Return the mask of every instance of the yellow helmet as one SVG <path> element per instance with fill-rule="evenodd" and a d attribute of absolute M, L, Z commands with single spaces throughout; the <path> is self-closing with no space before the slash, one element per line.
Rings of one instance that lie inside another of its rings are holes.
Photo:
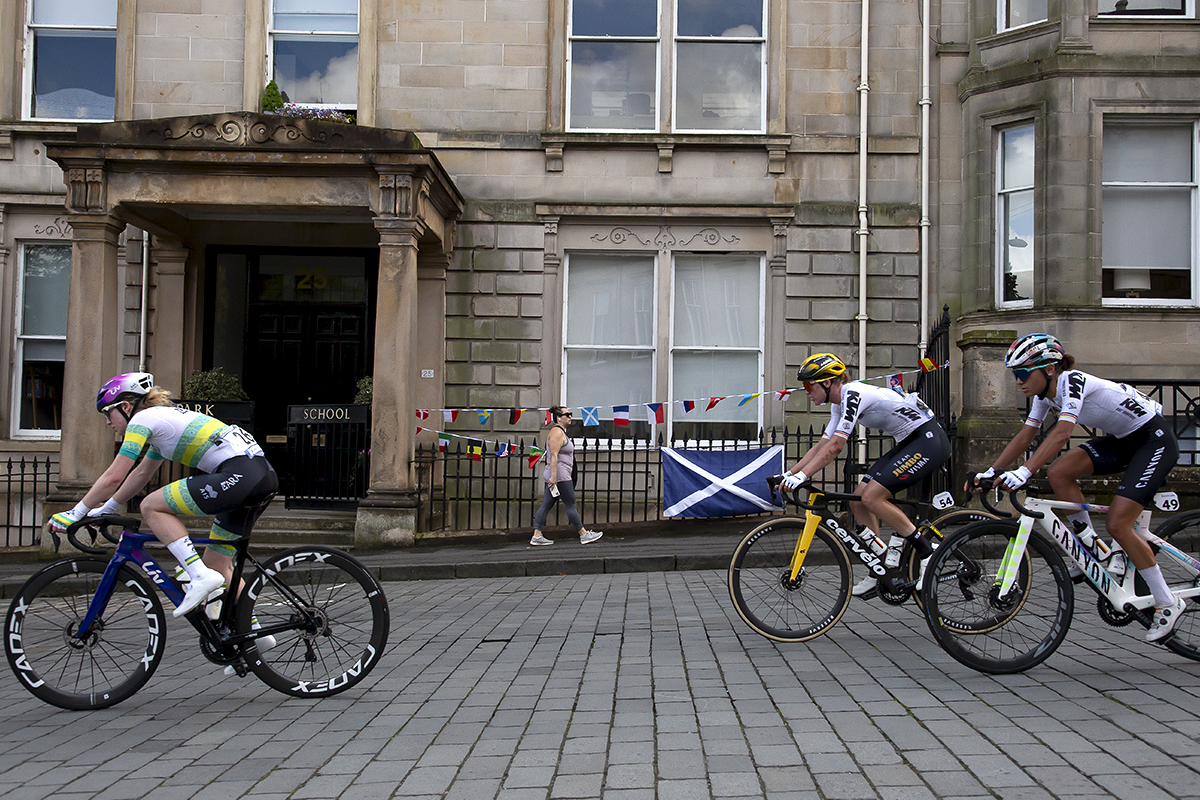
<path fill-rule="evenodd" d="M 798 380 L 805 382 L 817 382 L 831 379 L 843 375 L 847 370 L 846 365 L 836 356 L 830 353 L 818 353 L 810 356 L 804 361 L 798 372 Z"/>

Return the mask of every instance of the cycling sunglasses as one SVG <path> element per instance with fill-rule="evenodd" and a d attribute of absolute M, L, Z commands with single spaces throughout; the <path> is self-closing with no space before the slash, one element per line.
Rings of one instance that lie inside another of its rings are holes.
<path fill-rule="evenodd" d="M 1022 368 L 1013 368 L 1012 372 L 1016 380 L 1024 382 L 1038 369 Z"/>

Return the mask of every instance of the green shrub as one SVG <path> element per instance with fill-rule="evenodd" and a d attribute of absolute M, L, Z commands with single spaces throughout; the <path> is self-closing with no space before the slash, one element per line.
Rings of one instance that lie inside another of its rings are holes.
<path fill-rule="evenodd" d="M 273 113 L 277 112 L 283 108 L 285 101 L 275 81 L 271 80 L 265 87 L 262 99 L 261 110 L 267 113 Z"/>
<path fill-rule="evenodd" d="M 356 383 L 356 393 L 353 402 L 355 404 L 361 404 L 370 405 L 372 401 L 373 385 L 373 376 L 365 376 Z"/>
<path fill-rule="evenodd" d="M 182 384 L 181 399 L 194 400 L 227 401 L 246 400 L 250 398 L 243 389 L 237 376 L 227 374 L 220 367 L 207 371 L 196 371 Z"/>

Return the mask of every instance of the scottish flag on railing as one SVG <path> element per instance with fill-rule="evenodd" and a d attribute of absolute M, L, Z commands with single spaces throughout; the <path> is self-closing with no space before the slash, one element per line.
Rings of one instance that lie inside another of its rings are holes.
<path fill-rule="evenodd" d="M 728 451 L 704 451 L 661 448 L 663 473 L 663 515 L 669 517 L 719 517 L 758 513 L 775 509 L 765 480 L 767 476 L 781 473 L 783 469 L 783 445 L 760 449 Z"/>

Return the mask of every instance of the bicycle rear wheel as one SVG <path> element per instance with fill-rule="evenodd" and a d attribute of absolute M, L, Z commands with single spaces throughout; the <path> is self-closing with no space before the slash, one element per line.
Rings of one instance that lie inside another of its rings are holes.
<path fill-rule="evenodd" d="M 757 633 L 777 641 L 806 641 L 822 634 L 838 622 L 849 604 L 851 570 L 849 558 L 842 544 L 822 525 L 817 527 L 799 575 L 791 579 L 791 560 L 804 526 L 804 519 L 780 518 L 760 525 L 747 534 L 734 551 L 728 573 L 728 585 L 732 601 L 740 617 Z"/>
<path fill-rule="evenodd" d="M 144 575 L 126 563 L 120 568 L 104 613 L 94 622 L 88 636 L 81 640 L 73 637 L 88 609 L 108 563 L 106 559 L 81 557 L 55 562 L 33 575 L 17 593 L 6 616 L 4 644 L 6 658 L 22 686 L 44 702 L 69 710 L 88 710 L 109 707 L 132 696 L 151 678 L 163 656 L 167 620 L 152 582 Z"/>
<path fill-rule="evenodd" d="M 932 545 L 936 548 L 947 538 L 968 525 L 980 521 L 1000 519 L 995 515 L 987 511 L 975 510 L 956 510 L 943 514 L 928 524 Z M 909 580 L 916 584 L 920 576 L 920 561 L 911 545 L 906 545 L 905 549 L 903 571 Z M 918 584 L 913 589 L 913 598 L 918 608 L 924 609 L 924 601 Z"/>
<path fill-rule="evenodd" d="M 263 654 L 253 645 L 242 646 L 247 666 L 264 682 L 278 691 L 297 697 L 327 697 L 349 689 L 367 676 L 381 658 L 389 634 L 390 616 L 383 589 L 363 566 L 343 551 L 323 547 L 303 547 L 285 551 L 263 564 L 269 576 L 260 572 L 248 583 L 237 610 L 238 631 L 249 632 L 253 617 L 276 638 L 276 645 Z"/>
<path fill-rule="evenodd" d="M 1172 651 L 1187 658 L 1200 661 L 1200 598 L 1193 597 L 1188 599 L 1185 611 L 1165 643 Z M 1157 535 L 1166 540 L 1184 553 L 1195 559 L 1200 551 L 1200 511 L 1190 511 L 1169 520 L 1156 530 Z M 1171 555 L 1162 553 L 1161 548 L 1152 545 L 1160 570 L 1169 587 L 1174 590 L 1200 587 L 1200 574 L 1190 565 L 1184 564 Z M 1149 592 L 1139 577 L 1138 582 L 1140 595 Z"/>
<path fill-rule="evenodd" d="M 944 540 L 929 562 L 923 588 L 926 600 L 925 615 L 933 636 L 947 653 L 966 666 L 986 673 L 1005 674 L 1024 671 L 1044 661 L 1058 648 L 1068 632 L 1073 615 L 1074 595 L 1067 568 L 1054 545 L 1035 533 L 1029 537 L 1011 589 L 1000 598 L 998 577 L 1005 555 L 1018 528 L 1014 521 L 986 521 L 971 524 Z"/>

